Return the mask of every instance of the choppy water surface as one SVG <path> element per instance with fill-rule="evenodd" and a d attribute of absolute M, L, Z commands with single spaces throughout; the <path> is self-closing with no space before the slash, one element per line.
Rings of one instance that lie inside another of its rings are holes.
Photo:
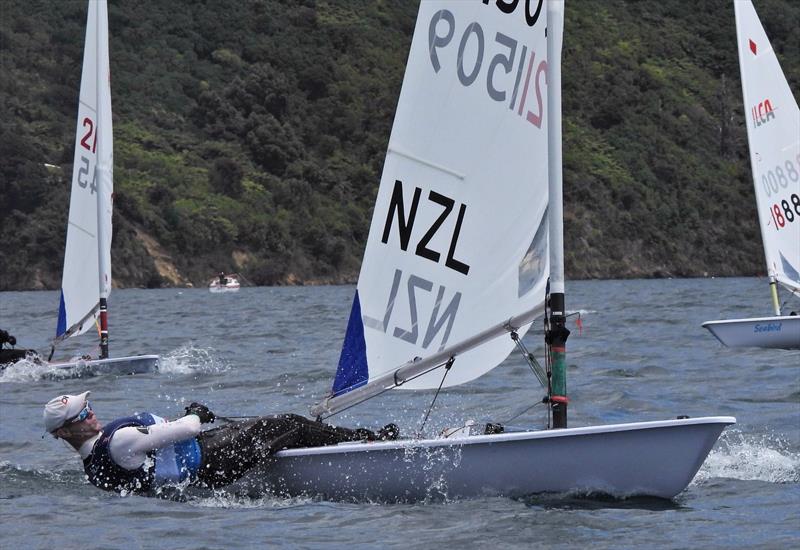
<path fill-rule="evenodd" d="M 614 548 L 643 546 L 732 548 L 759 545 L 770 548 L 795 546 L 800 538 L 800 352 L 723 348 L 699 324 L 707 320 L 769 314 L 769 295 L 765 280 L 747 279 L 573 282 L 568 285 L 568 308 L 582 311 L 582 335 L 575 327 L 569 345 L 570 426 L 662 419 L 683 415 L 736 415 L 739 424 L 727 430 L 688 489 L 672 501 L 591 499 L 574 495 L 532 496 L 526 499 L 488 498 L 453 502 L 439 499 L 415 504 L 337 503 L 314 499 L 249 498 L 224 493 L 172 500 L 108 494 L 87 485 L 77 455 L 52 438 L 42 438 L 42 405 L 56 394 L 91 390 L 94 409 L 104 422 L 138 409 L 176 417 L 190 400 L 202 401 L 222 416 L 294 412 L 302 414 L 329 389 L 352 299 L 354 287 L 246 288 L 237 294 L 213 295 L 204 290 L 116 290 L 110 299 L 112 355 L 158 353 L 164 356 L 159 374 L 60 379 L 34 365 L 15 366 L 0 375 L 0 545 L 7 548 L 77 546 L 88 548 L 243 548 L 261 544 L 291 547 L 447 547 L 480 545 Z M 429 425 L 430 432 L 467 421 L 508 421 L 543 395 L 529 369 L 515 355 L 485 377 L 440 396 Z M 0 293 L 0 326 L 16 335 L 21 346 L 44 350 L 56 324 L 57 294 L 53 292 Z M 338 422 L 376 427 L 393 420 L 407 433 L 415 431 L 433 394 L 398 392 L 347 412 Z M 535 407 L 512 422 L 518 426 L 541 427 L 543 408 Z M 87 351 L 90 337 L 64 348 L 63 357 Z M 540 337 L 528 335 L 525 344 L 541 356 Z"/>

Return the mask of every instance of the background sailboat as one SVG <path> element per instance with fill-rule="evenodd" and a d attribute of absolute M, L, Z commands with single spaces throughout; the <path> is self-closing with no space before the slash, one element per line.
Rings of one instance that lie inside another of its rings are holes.
<path fill-rule="evenodd" d="M 245 481 L 285 494 L 310 493 L 345 499 L 415 500 L 427 497 L 433 484 L 450 497 L 496 494 L 516 496 L 546 491 L 597 491 L 624 496 L 637 494 L 671 497 L 687 487 L 725 426 L 736 422 L 732 417 L 697 418 L 567 429 L 565 350 L 561 178 L 560 58 L 563 23 L 563 1 L 539 2 L 536 13 L 492 3 L 422 0 L 358 284 L 331 395 L 311 411 L 324 418 L 392 389 L 435 389 L 471 381 L 503 361 L 532 321 L 545 310 L 545 295 L 550 278 L 548 313 L 550 360 L 548 374 L 541 373 L 553 419 L 552 430 L 472 434 L 467 427 L 448 438 L 399 440 L 281 451 L 263 471 Z"/>
<path fill-rule="evenodd" d="M 76 135 L 68 227 L 55 345 L 67 338 L 76 336 L 96 327 L 100 334 L 100 358 L 51 363 L 60 369 L 76 367 L 94 372 L 135 373 L 158 369 L 158 355 L 148 355 L 108 358 L 107 299 L 111 291 L 111 259 L 113 180 L 113 141 L 108 40 L 107 0 L 94 0 L 89 2 Z"/>
<path fill-rule="evenodd" d="M 736 23 L 739 59 L 751 165 L 761 231 L 772 297 L 774 316 L 706 322 L 702 325 L 726 346 L 747 346 L 792 349 L 800 349 L 800 315 L 782 315 L 777 288 L 779 284 L 795 296 L 800 296 L 800 110 L 751 1 L 747 0 L 735 0 L 734 5 Z"/>

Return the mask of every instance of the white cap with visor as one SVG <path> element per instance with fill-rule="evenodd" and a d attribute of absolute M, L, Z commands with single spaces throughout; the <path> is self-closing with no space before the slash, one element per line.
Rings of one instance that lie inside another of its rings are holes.
<path fill-rule="evenodd" d="M 77 417 L 87 404 L 90 390 L 78 395 L 62 395 L 54 398 L 45 405 L 43 414 L 45 429 L 51 434 L 69 422 Z"/>

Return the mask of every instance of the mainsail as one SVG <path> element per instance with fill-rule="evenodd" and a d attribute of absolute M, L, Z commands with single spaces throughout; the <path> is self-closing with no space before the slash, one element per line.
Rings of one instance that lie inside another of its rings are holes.
<path fill-rule="evenodd" d="M 800 295 L 800 111 L 776 56 L 750 0 L 734 0 L 741 77 L 752 171 L 760 225 L 769 276 L 794 293 Z"/>
<path fill-rule="evenodd" d="M 447 387 L 474 379 L 502 362 L 514 346 L 510 338 L 495 338 L 513 327 L 521 336 L 542 308 L 549 271 L 548 232 L 547 12 L 544 2 L 519 3 L 518 9 L 496 3 L 423 0 L 419 12 L 359 279 L 332 393 L 333 400 L 348 401 L 346 394 L 363 385 L 380 385 L 399 376 L 394 372 L 405 363 L 412 376 L 402 380 L 402 388 L 419 389 L 438 387 L 444 375 L 442 370 L 422 374 L 428 366 L 458 356 L 443 383 Z M 331 398 L 322 408 L 331 411 Z"/>
<path fill-rule="evenodd" d="M 113 149 L 111 108 L 107 5 L 105 0 L 89 1 L 77 124 L 68 227 L 57 329 L 57 340 L 84 332 L 94 325 L 101 297 L 107 297 L 111 287 L 110 255 L 113 182 Z"/>

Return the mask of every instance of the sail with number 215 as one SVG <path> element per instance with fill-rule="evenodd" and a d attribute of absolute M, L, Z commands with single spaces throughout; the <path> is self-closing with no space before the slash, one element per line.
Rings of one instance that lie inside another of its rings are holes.
<path fill-rule="evenodd" d="M 94 326 L 99 309 L 101 295 L 107 298 L 111 288 L 111 262 L 110 258 L 113 180 L 113 142 L 108 41 L 107 6 L 105 1 L 89 2 L 78 112 L 68 227 L 57 330 L 57 338 L 61 339 L 83 333 Z"/>
<path fill-rule="evenodd" d="M 61 370 L 77 367 L 81 372 L 92 373 L 129 374 L 157 370 L 159 359 L 156 355 L 120 356 L 109 359 L 107 301 L 112 288 L 111 267 L 111 256 L 113 193 L 113 141 L 110 74 L 108 12 L 106 0 L 90 0 L 88 4 L 87 21 L 80 89 L 65 255 L 55 341 L 48 362 L 52 358 L 56 344 L 68 338 L 82 334 L 96 326 L 100 335 L 99 358 L 89 359 L 85 353 L 78 359 L 50 364 Z"/>

